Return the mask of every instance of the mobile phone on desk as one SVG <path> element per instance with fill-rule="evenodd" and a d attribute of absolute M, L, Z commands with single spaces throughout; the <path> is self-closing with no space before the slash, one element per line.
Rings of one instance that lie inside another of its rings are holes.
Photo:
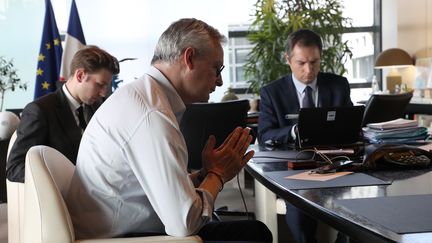
<path fill-rule="evenodd" d="M 314 170 L 312 170 L 313 173 L 322 174 L 333 173 L 338 171 L 354 163 L 354 161 L 350 160 L 343 160 L 339 161 L 336 161 L 330 164 L 325 165 L 317 168 Z"/>
<path fill-rule="evenodd" d="M 292 161 L 288 161 L 288 168 L 293 169 L 291 170 L 308 169 L 314 169 L 322 165 L 322 162 L 321 162 L 314 160 L 294 160 Z"/>

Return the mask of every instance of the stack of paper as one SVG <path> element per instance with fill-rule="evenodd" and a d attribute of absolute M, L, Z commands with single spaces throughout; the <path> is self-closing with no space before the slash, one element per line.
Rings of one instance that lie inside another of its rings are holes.
<path fill-rule="evenodd" d="M 418 121 L 399 118 L 395 120 L 385 122 L 377 123 L 372 123 L 368 124 L 363 130 L 363 136 L 367 139 L 372 143 L 407 143 L 427 139 L 429 136 L 427 128 L 419 126 L 417 122 Z"/>
<path fill-rule="evenodd" d="M 367 127 L 375 129 L 385 130 L 390 129 L 399 128 L 416 127 L 418 126 L 418 122 L 415 120 L 411 120 L 400 118 L 393 120 L 384 122 L 376 123 L 371 123 L 367 124 Z"/>

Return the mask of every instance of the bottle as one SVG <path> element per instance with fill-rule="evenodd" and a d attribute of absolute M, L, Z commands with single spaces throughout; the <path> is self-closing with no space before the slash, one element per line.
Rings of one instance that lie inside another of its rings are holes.
<path fill-rule="evenodd" d="M 380 90 L 377 79 L 375 75 L 373 75 L 372 80 L 372 94 L 379 93 L 380 93 Z"/>
<path fill-rule="evenodd" d="M 400 89 L 401 93 L 409 92 L 408 91 L 407 84 L 403 83 L 402 85 L 401 83 L 401 88 Z"/>
<path fill-rule="evenodd" d="M 401 92 L 400 86 L 396 84 L 395 86 L 394 93 L 397 94 Z"/>

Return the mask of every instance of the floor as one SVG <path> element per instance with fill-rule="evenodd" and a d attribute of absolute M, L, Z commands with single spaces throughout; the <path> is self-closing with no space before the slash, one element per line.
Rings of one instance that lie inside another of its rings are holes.
<path fill-rule="evenodd" d="M 244 204 L 238 187 L 236 177 L 233 180 L 229 182 L 224 186 L 224 190 L 219 194 L 217 199 L 215 203 L 215 208 L 219 208 L 224 206 L 228 207 L 228 211 L 245 212 Z M 7 203 L 0 203 L 0 243 L 7 243 Z M 248 208 L 249 212 L 254 212 L 255 204 L 252 191 L 249 187 L 248 189 L 243 189 L 243 196 L 244 194 L 246 204 Z M 244 181 L 242 174 L 238 181 Z M 239 220 L 247 217 L 239 216 Z M 244 182 L 241 187 L 244 188 Z"/>
<path fill-rule="evenodd" d="M 242 193 L 240 191 L 238 185 L 236 178 L 233 179 L 233 180 L 225 184 L 223 191 L 219 193 L 215 203 L 215 209 L 223 207 L 227 207 L 229 212 L 243 212 L 245 213 L 233 217 L 238 220 L 243 219 L 247 219 L 246 212 L 253 213 L 255 209 L 255 202 L 254 198 L 253 191 L 249 185 L 245 188 L 244 184 L 240 183 L 242 189 Z M 244 182 L 244 179 L 240 176 L 239 180 Z M 244 201 L 244 203 L 242 199 L 242 194 L 243 192 Z M 246 203 L 246 208 L 244 207 Z"/>

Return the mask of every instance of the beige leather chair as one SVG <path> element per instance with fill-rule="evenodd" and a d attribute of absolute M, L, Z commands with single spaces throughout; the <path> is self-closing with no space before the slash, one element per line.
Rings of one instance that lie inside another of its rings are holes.
<path fill-rule="evenodd" d="M 63 198 L 67 193 L 74 170 L 74 165 L 64 156 L 56 150 L 47 146 L 39 145 L 31 148 L 26 155 L 25 178 L 25 206 L 24 217 L 25 221 L 24 226 L 24 242 L 29 243 L 55 243 L 60 242 L 64 243 L 79 242 L 107 242 L 112 243 L 116 242 L 121 243 L 154 242 L 179 242 L 183 243 L 202 242 L 198 236 L 183 237 L 157 236 L 147 237 L 82 240 L 75 241 L 74 230 L 69 213 Z"/>
<path fill-rule="evenodd" d="M 24 242 L 22 238 L 22 234 L 24 219 L 23 214 L 24 216 L 24 183 L 12 182 L 7 179 L 6 178 L 7 201 L 8 225 L 8 243 L 19 243 Z M 16 139 L 16 130 L 11 137 L 8 148 L 7 156 L 8 158 L 11 149 Z"/>

